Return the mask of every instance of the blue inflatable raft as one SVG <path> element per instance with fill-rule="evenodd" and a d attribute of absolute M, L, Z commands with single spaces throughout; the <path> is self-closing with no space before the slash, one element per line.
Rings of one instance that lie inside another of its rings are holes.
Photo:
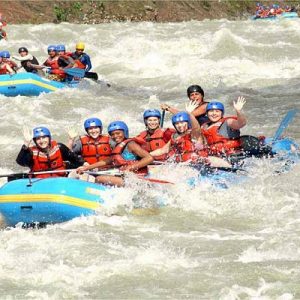
<path fill-rule="evenodd" d="M 105 200 L 102 196 L 104 191 L 110 188 L 102 185 L 74 179 L 62 177 L 55 177 L 43 179 L 19 179 L 8 182 L 1 187 L 0 192 L 0 214 L 4 217 L 4 221 L 7 226 L 14 226 L 20 222 L 29 224 L 34 223 L 55 223 L 64 222 L 80 216 L 85 216 L 95 214 L 97 210 L 100 206 L 105 204 Z"/>
<path fill-rule="evenodd" d="M 19 73 L 11 75 L 0 75 L 0 94 L 12 97 L 20 95 L 23 96 L 37 96 L 42 93 L 47 93 L 51 92 L 67 87 L 75 87 L 78 85 L 78 81 L 73 81 L 66 83 L 59 82 L 47 79 L 39 76 L 39 75 L 31 73 Z"/>

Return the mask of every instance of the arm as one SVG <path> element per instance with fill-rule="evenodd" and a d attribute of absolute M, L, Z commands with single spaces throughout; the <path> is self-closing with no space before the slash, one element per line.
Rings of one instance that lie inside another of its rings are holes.
<path fill-rule="evenodd" d="M 170 145 L 171 143 L 170 141 L 161 148 L 155 150 L 151 152 L 150 153 L 151 156 L 158 156 L 169 153 L 170 149 Z"/>
<path fill-rule="evenodd" d="M 206 108 L 208 103 L 204 102 L 205 103 L 202 103 L 196 108 L 192 111 L 192 113 L 195 117 L 206 114 Z"/>
<path fill-rule="evenodd" d="M 74 153 L 65 145 L 61 143 L 58 143 L 58 145 L 60 149 L 62 156 L 62 157 L 64 161 L 68 161 L 71 163 L 72 167 L 78 167 L 82 165 L 83 165 L 84 161 L 83 158 L 79 157 Z"/>
<path fill-rule="evenodd" d="M 143 149 L 136 143 L 132 141 L 128 145 L 128 150 L 130 151 L 141 158 L 141 160 L 137 161 L 133 164 L 128 167 L 127 170 L 132 171 L 138 170 L 148 165 L 153 162 L 154 159 L 153 158 L 148 152 Z"/>
<path fill-rule="evenodd" d="M 27 54 L 27 55 L 23 57 L 19 56 L 13 56 L 14 59 L 19 61 L 32 60 L 33 58 L 34 57 L 30 54 Z"/>
<path fill-rule="evenodd" d="M 105 159 L 97 162 L 93 164 L 89 165 L 85 165 L 78 168 L 77 169 L 77 173 L 81 174 L 85 171 L 91 170 L 97 168 L 99 168 L 113 164 L 112 163 L 112 159 L 109 157 Z"/>
<path fill-rule="evenodd" d="M 33 164 L 33 158 L 31 150 L 25 145 L 23 145 L 16 159 L 17 164 L 22 165 L 20 166 L 32 168 Z"/>
<path fill-rule="evenodd" d="M 86 53 L 84 57 L 85 59 L 86 68 L 85 71 L 87 72 L 91 70 L 92 68 L 92 66 L 90 58 Z"/>
<path fill-rule="evenodd" d="M 179 112 L 179 110 L 166 104 L 161 104 L 161 109 L 167 111 L 168 111 L 173 114 L 177 114 L 175 113 Z"/>
<path fill-rule="evenodd" d="M 238 130 L 246 125 L 247 121 L 246 122 L 246 118 L 242 110 L 243 107 L 246 102 L 244 97 L 240 96 L 241 97 L 238 97 L 237 101 L 233 103 L 235 110 L 236 110 L 237 118 L 236 120 L 232 119 L 228 119 L 227 122 L 228 126 L 233 129 L 236 130 Z"/>
<path fill-rule="evenodd" d="M 6 63 L 6 68 L 10 75 L 11 74 L 15 74 L 16 72 L 7 64 Z"/>

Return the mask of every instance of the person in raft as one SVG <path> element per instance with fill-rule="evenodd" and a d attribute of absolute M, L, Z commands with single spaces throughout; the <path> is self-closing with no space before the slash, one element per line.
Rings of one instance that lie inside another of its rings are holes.
<path fill-rule="evenodd" d="M 207 106 L 206 110 L 209 121 L 203 124 L 201 127 L 202 132 L 206 139 L 209 149 L 209 154 L 219 156 L 228 156 L 237 152 L 240 152 L 242 145 L 240 137 L 240 129 L 244 127 L 247 123 L 245 115 L 242 110 L 246 102 L 244 97 L 240 96 L 237 101 L 233 102 L 233 106 L 236 112 L 236 116 L 224 116 L 225 110 L 224 106 L 221 102 L 215 101 L 210 102 Z"/>
<path fill-rule="evenodd" d="M 175 130 L 170 128 L 164 129 L 160 127 L 161 115 L 160 111 L 156 109 L 149 109 L 144 111 L 143 117 L 145 126 L 146 126 L 146 130 L 140 133 L 136 138 L 141 139 L 144 143 L 142 144 L 142 148 L 149 152 L 150 152 L 163 147 L 167 143 L 168 143 L 171 137 Z M 166 154 L 162 155 L 153 157 L 157 161 L 163 161 L 167 159 L 167 155 Z"/>
<path fill-rule="evenodd" d="M 24 139 L 24 143 L 17 157 L 16 161 L 19 165 L 30 168 L 30 172 L 45 172 L 45 174 L 33 174 L 34 177 L 43 178 L 51 177 L 66 176 L 66 167 L 77 168 L 83 164 L 83 160 L 78 159 L 78 157 L 68 149 L 66 145 L 59 143 L 52 139 L 50 131 L 47 127 L 40 126 L 33 129 L 33 135 L 31 136 L 27 128 L 23 128 Z M 35 145 L 30 146 L 32 139 Z M 51 172 L 47 173 L 47 171 L 58 171 L 56 172 Z"/>
<path fill-rule="evenodd" d="M 198 104 L 196 101 L 190 101 L 190 103 L 186 105 L 186 111 L 181 111 L 172 116 L 172 123 L 176 131 L 172 136 L 170 141 L 166 145 L 149 153 L 153 156 L 157 156 L 165 154 L 168 154 L 169 160 L 172 160 L 178 163 L 187 162 L 197 164 L 197 163 L 206 164 L 216 167 L 223 167 L 230 168 L 231 166 L 228 162 L 217 157 L 209 156 L 205 144 L 205 139 L 202 134 L 200 126 L 194 115 L 192 113 Z"/>
<path fill-rule="evenodd" d="M 19 52 L 20 56 L 13 56 L 14 59 L 19 61 L 21 62 L 21 66 L 27 71 L 25 72 L 36 73 L 37 73 L 42 76 L 43 74 L 44 73 L 40 70 L 38 70 L 29 66 L 28 63 L 38 65 L 39 63 L 36 57 L 30 54 L 27 48 L 25 47 L 20 47 L 18 50 L 18 54 Z"/>
<path fill-rule="evenodd" d="M 80 175 L 85 171 L 103 167 L 109 165 L 120 168 L 121 171 L 137 173 L 141 175 L 146 175 L 148 171 L 147 170 L 147 166 L 153 162 L 153 158 L 148 152 L 141 148 L 140 143 L 142 142 L 138 139 L 134 138 L 129 138 L 129 130 L 125 122 L 119 121 L 115 121 L 110 123 L 108 127 L 108 132 L 111 138 L 111 144 L 112 152 L 110 157 L 104 160 L 98 162 L 94 164 L 80 167 L 76 170 Z M 124 179 L 120 177 L 114 176 L 96 176 L 96 182 L 103 184 L 117 186 L 124 186 Z"/>
<path fill-rule="evenodd" d="M 84 121 L 84 127 L 86 134 L 78 137 L 78 133 L 73 129 L 68 130 L 69 139 L 68 148 L 72 150 L 76 154 L 84 159 L 85 163 L 89 164 L 93 164 L 97 162 L 105 159 L 109 157 L 111 153 L 111 147 L 109 143 L 110 137 L 107 135 L 102 134 L 103 124 L 102 126 L 102 121 L 98 118 L 92 117 L 94 118 L 89 118 Z"/>
<path fill-rule="evenodd" d="M 200 125 L 200 126 L 204 123 L 208 121 L 208 119 L 206 115 L 206 108 L 209 102 L 205 101 L 204 100 L 204 90 L 198 85 L 192 85 L 187 88 L 187 95 L 190 101 L 194 101 L 197 105 L 193 111 L 192 112 L 192 113 L 195 117 Z M 166 104 L 162 104 L 161 107 L 164 110 L 171 112 L 172 114 L 176 114 L 179 110 Z"/>

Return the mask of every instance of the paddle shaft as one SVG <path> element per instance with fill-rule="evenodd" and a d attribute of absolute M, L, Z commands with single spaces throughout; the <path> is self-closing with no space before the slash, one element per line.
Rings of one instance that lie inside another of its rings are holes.
<path fill-rule="evenodd" d="M 25 176 L 38 175 L 47 174 L 64 173 L 68 173 L 77 169 L 67 169 L 65 170 L 54 170 L 48 171 L 30 172 L 17 173 L 5 174 L 0 174 L 0 178 L 4 177 L 17 176 Z"/>
<path fill-rule="evenodd" d="M 281 122 L 273 138 L 273 142 L 277 141 L 281 136 L 286 128 L 287 128 L 290 123 L 291 122 L 298 111 L 298 109 L 294 109 L 289 111 L 288 112 Z"/>
<path fill-rule="evenodd" d="M 165 115 L 165 109 L 164 111 L 163 109 L 161 118 L 160 123 L 160 127 L 163 128 Z"/>

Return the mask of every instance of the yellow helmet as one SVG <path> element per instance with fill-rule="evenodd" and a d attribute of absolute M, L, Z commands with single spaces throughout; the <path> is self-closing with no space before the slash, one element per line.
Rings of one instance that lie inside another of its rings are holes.
<path fill-rule="evenodd" d="M 82 42 L 78 42 L 76 45 L 76 49 L 80 50 L 84 50 L 85 48 L 85 44 Z"/>

